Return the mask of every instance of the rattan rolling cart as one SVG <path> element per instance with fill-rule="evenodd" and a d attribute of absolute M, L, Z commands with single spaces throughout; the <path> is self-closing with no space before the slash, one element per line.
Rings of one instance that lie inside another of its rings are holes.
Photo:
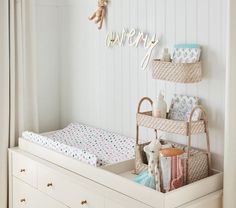
<path fill-rule="evenodd" d="M 206 112 L 202 106 L 197 106 L 193 109 L 191 113 L 188 121 L 180 121 L 161 118 L 153 117 L 151 111 L 141 112 L 141 106 L 144 101 L 148 101 L 152 107 L 153 101 L 149 98 L 144 96 L 139 103 L 137 112 L 136 125 L 136 153 L 141 151 L 141 150 L 145 144 L 139 144 L 140 137 L 139 139 L 139 133 L 140 127 L 144 127 L 148 128 L 153 129 L 157 132 L 158 131 L 182 135 L 186 136 L 188 139 L 187 150 L 186 150 L 188 161 L 187 165 L 189 165 L 188 171 L 193 171 L 195 171 L 194 162 L 192 159 L 191 163 L 193 164 L 189 164 L 191 159 L 191 139 L 192 135 L 205 133 L 206 137 L 207 147 L 206 153 L 207 157 L 204 159 L 204 163 L 200 164 L 202 162 L 196 160 L 195 165 L 205 166 L 203 169 L 207 166 L 207 170 L 201 175 L 196 176 L 195 173 L 194 179 L 190 179 L 189 183 L 208 176 L 210 175 L 211 165 L 210 143 L 209 139 L 208 120 Z M 200 109 L 202 112 L 202 119 L 198 121 L 192 121 L 192 118 L 195 111 Z M 136 165 L 136 170 L 142 168 L 142 164 L 140 163 Z M 135 157 L 139 157 L 140 161 L 142 161 L 142 156 L 143 158 L 144 152 Z M 187 171 L 187 175 L 191 174 Z"/>

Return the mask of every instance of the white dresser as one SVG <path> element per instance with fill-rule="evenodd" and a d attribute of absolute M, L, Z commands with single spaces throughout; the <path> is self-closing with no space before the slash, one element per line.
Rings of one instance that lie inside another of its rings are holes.
<path fill-rule="evenodd" d="M 75 208 L 83 207 L 92 208 L 123 208 L 127 207 L 148 208 L 149 206 L 118 193 L 80 176 L 72 173 L 62 168 L 56 166 L 31 155 L 22 152 L 18 150 L 11 150 L 9 154 L 10 164 L 10 174 L 11 208 L 62 208 L 66 207 Z"/>
<path fill-rule="evenodd" d="M 172 202 L 168 203 L 163 203 L 160 199 L 160 203 L 152 205 L 142 201 L 142 194 L 148 193 L 148 188 L 139 186 L 141 189 L 137 189 L 137 196 L 140 196 L 140 199 L 120 192 L 114 189 L 112 185 L 120 182 L 118 181 L 110 181 L 109 177 L 107 179 L 111 185 L 111 188 L 100 183 L 90 179 L 88 173 L 88 178 L 79 174 L 54 164 L 31 154 L 23 151 L 18 148 L 9 149 L 9 164 L 10 174 L 9 178 L 10 186 L 10 208 L 67 208 L 65 207 L 76 208 L 82 207 L 91 208 L 149 208 L 153 207 L 160 208 L 175 207 Z M 177 207 L 184 208 L 221 208 L 222 191 L 220 190 L 194 200 Z M 104 177 L 101 175 L 103 171 L 100 171 L 98 177 Z M 180 194 L 175 196 L 182 198 L 181 191 Z M 127 179 L 124 178 L 124 185 Z M 124 189 L 129 189 L 129 187 L 124 187 Z M 177 200 L 173 198 L 173 203 Z M 169 198 L 171 201 L 171 194 Z M 144 191 L 142 193 L 142 187 Z"/>

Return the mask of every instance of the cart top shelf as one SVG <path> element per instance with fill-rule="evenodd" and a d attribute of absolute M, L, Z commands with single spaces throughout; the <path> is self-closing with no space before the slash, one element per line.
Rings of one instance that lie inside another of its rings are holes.
<path fill-rule="evenodd" d="M 191 129 L 190 126 L 190 122 L 186 121 L 180 121 L 154 117 L 153 118 L 151 110 L 146 112 L 141 112 L 137 113 L 137 125 L 162 131 L 170 133 L 178 134 L 187 136 L 190 135 L 204 133 L 206 132 L 204 120 L 195 121 L 191 122 Z"/>

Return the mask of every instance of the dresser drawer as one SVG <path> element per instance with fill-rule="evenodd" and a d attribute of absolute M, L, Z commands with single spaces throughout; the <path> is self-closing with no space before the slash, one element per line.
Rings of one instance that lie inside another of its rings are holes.
<path fill-rule="evenodd" d="M 22 155 L 15 152 L 12 155 L 12 174 L 16 177 L 29 184 L 35 187 L 37 186 L 37 163 L 34 161 Z"/>
<path fill-rule="evenodd" d="M 13 208 L 29 208 L 33 207 L 33 189 L 28 185 L 18 179 L 17 180 L 14 176 L 13 178 L 13 197 L 12 195 L 13 203 Z"/>
<path fill-rule="evenodd" d="M 14 177 L 13 178 L 13 208 L 66 208 L 66 206 L 59 203 L 46 195 L 43 194 L 27 184 L 18 179 Z"/>
<path fill-rule="evenodd" d="M 86 184 L 81 183 L 77 180 L 73 180 L 68 176 L 59 173 L 59 172 L 44 166 L 41 167 L 41 169 L 39 165 L 38 178 L 38 186 L 39 190 L 47 194 L 55 199 L 64 203 L 71 208 L 80 208 L 78 207 L 84 208 L 82 207 L 91 208 L 104 208 L 104 205 L 105 201 L 104 197 L 98 194 L 94 191 L 92 187 L 88 188 Z"/>

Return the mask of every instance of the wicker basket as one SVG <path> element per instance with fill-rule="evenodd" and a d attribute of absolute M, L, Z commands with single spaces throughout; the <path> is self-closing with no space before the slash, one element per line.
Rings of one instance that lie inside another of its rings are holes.
<path fill-rule="evenodd" d="M 202 80 L 202 66 L 201 62 L 193 63 L 180 63 L 166 62 L 155 59 L 153 62 L 152 73 L 152 77 L 155 79 L 164 80 L 173 82 L 184 83 L 193 83 L 198 82 Z"/>
<path fill-rule="evenodd" d="M 141 126 L 154 129 L 158 129 L 158 130 L 170 133 L 178 134 L 187 136 L 188 135 L 190 134 L 189 129 L 189 122 L 187 121 L 181 121 L 166 119 L 154 117 L 152 116 L 152 112 L 150 111 L 146 112 L 141 112 L 137 113 L 136 117 L 137 123 L 140 127 Z M 203 119 L 198 121 L 193 121 L 192 124 L 191 132 L 192 136 L 194 134 L 205 133 L 205 127 Z"/>
<path fill-rule="evenodd" d="M 137 113 L 136 140 L 136 148 L 135 169 L 135 173 L 138 174 L 143 170 L 147 169 L 147 161 L 146 156 L 143 150 L 144 146 L 148 145 L 150 143 L 140 144 L 139 141 L 139 127 L 142 126 L 149 128 L 155 129 L 155 131 L 159 130 L 172 133 L 180 134 L 184 135 L 188 137 L 188 144 L 186 145 L 177 144 L 172 142 L 173 146 L 183 149 L 187 153 L 186 164 L 186 182 L 191 183 L 206 177 L 210 175 L 211 165 L 211 160 L 210 147 L 208 127 L 208 121 L 206 111 L 200 106 L 195 107 L 192 111 L 188 122 L 182 121 L 177 121 L 152 117 L 150 112 L 143 113 L 139 110 L 141 110 L 141 105 L 145 100 L 150 102 L 151 106 L 153 102 L 150 98 L 145 97 L 141 100 L 139 104 Z M 207 147 L 207 151 L 198 150 L 191 147 L 191 134 L 204 133 L 206 134 Z M 192 117 L 194 113 L 198 109 L 202 110 L 203 115 L 203 120 L 193 122 Z"/>

